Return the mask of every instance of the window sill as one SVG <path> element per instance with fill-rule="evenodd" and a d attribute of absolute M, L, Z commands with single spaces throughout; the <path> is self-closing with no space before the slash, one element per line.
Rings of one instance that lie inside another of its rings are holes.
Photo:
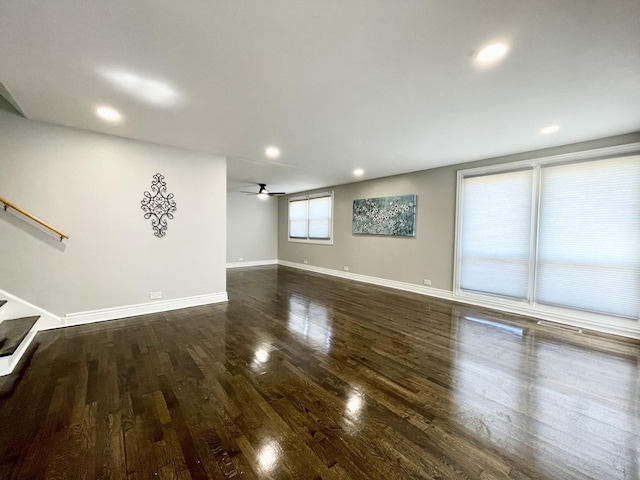
<path fill-rule="evenodd" d="M 333 245 L 333 239 L 324 240 L 318 239 L 312 239 L 292 238 L 288 238 L 288 241 L 294 243 L 316 244 L 321 245 Z"/>

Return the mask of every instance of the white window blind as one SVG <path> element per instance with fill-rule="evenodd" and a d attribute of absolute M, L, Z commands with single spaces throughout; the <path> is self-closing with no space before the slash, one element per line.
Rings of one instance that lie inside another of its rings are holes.
<path fill-rule="evenodd" d="M 638 318 L 640 311 L 640 156 L 542 167 L 539 225 L 536 297 L 537 302 L 626 317 Z"/>
<path fill-rule="evenodd" d="M 291 241 L 302 242 L 331 244 L 332 214 L 332 193 L 321 193 L 302 197 L 294 198 L 289 200 L 289 238 Z"/>
<path fill-rule="evenodd" d="M 527 299 L 529 287 L 529 270 L 530 258 L 533 169 L 463 178 L 463 196 L 462 221 L 459 235 L 460 249 L 460 258 L 459 285 L 461 289 L 523 299 Z"/>
<path fill-rule="evenodd" d="M 307 200 L 290 201 L 289 206 L 289 238 L 307 238 Z"/>
<path fill-rule="evenodd" d="M 309 199 L 308 209 L 309 229 L 308 237 L 314 239 L 330 239 L 331 213 L 331 196 L 325 196 L 323 197 L 313 198 Z"/>

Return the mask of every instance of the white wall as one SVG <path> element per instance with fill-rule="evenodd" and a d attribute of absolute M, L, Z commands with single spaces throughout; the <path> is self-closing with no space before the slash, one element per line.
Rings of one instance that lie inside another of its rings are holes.
<path fill-rule="evenodd" d="M 278 224 L 278 198 L 270 198 L 262 200 L 253 195 L 247 195 L 237 192 L 228 192 L 227 197 L 227 260 L 228 264 L 243 262 L 249 263 L 267 261 L 273 261 L 277 260 Z"/>
<path fill-rule="evenodd" d="M 163 300 L 226 292 L 226 158 L 218 157 L 26 120 L 0 106 L 0 195 L 68 233 L 71 238 L 63 242 L 26 222 L 18 215 L 0 210 L 0 288 L 57 315 L 138 304 L 150 302 L 149 292 L 161 291 Z M 177 207 L 174 220 L 170 220 L 166 237 L 158 238 L 153 235 L 150 220 L 144 219 L 140 204 L 144 191 L 150 191 L 152 176 L 161 172 L 166 178 L 169 192 L 174 193 Z"/>

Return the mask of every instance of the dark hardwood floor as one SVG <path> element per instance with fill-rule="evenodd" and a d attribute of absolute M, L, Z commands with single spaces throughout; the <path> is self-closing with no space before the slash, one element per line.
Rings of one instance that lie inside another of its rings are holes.
<path fill-rule="evenodd" d="M 19 371 L 0 380 L 0 479 L 301 479 L 638 479 L 640 470 L 640 383 L 638 342 L 586 333 L 575 334 L 536 325 L 530 320 L 411 294 L 275 266 L 231 270 L 228 274 L 228 303 L 40 333 Z"/>

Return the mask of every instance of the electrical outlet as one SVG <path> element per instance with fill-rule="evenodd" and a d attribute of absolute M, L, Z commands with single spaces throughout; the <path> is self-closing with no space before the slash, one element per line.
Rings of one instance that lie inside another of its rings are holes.
<path fill-rule="evenodd" d="M 432 283 L 431 280 L 427 279 L 423 279 L 423 284 L 429 286 L 431 286 Z"/>
<path fill-rule="evenodd" d="M 242 261 L 240 262 L 244 261 L 244 258 L 243 257 L 239 257 L 239 261 Z"/>
<path fill-rule="evenodd" d="M 344 268 L 343 266 L 344 271 L 349 271 L 349 267 L 345 265 Z"/>
<path fill-rule="evenodd" d="M 150 299 L 161 299 L 162 297 L 162 292 L 150 292 Z"/>
<path fill-rule="evenodd" d="M 308 260 L 306 259 L 305 258 L 303 262 L 305 263 L 303 264 L 308 264 Z"/>

